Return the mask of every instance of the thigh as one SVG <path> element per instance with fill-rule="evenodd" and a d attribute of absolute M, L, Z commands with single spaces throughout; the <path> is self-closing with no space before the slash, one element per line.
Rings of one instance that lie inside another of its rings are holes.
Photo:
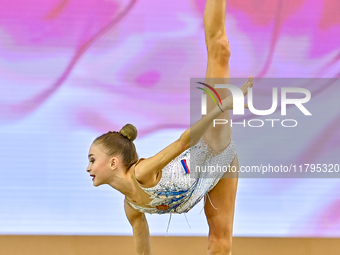
<path fill-rule="evenodd" d="M 232 236 L 234 214 L 236 194 L 238 182 L 237 173 L 233 174 L 225 173 L 222 179 L 220 179 L 216 186 L 208 193 L 209 197 L 210 198 L 206 197 L 206 201 L 204 207 L 207 220 L 209 227 L 209 235 L 218 238 L 225 238 L 231 242 Z M 237 154 L 230 165 L 235 166 L 238 172 L 239 166 Z"/>

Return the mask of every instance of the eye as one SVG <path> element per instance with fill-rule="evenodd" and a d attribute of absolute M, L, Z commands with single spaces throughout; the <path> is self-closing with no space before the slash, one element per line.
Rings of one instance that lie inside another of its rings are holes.
<path fill-rule="evenodd" d="M 90 162 L 93 163 L 96 161 L 93 159 L 91 159 Z"/>

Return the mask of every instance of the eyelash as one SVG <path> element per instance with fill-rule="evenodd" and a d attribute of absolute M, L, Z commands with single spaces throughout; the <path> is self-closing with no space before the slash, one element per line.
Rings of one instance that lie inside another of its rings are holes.
<path fill-rule="evenodd" d="M 93 159 L 92 158 L 90 162 L 93 163 L 96 161 Z"/>

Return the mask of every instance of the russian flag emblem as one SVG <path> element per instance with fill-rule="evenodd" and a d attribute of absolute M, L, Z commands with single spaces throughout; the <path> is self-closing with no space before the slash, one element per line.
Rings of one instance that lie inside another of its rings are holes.
<path fill-rule="evenodd" d="M 186 159 L 182 159 L 181 162 L 184 169 L 187 174 L 191 172 L 190 171 L 187 165 Z"/>

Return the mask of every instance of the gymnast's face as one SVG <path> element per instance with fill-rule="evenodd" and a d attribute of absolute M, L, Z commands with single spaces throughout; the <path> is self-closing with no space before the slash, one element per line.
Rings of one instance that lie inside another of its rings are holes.
<path fill-rule="evenodd" d="M 89 173 L 92 178 L 93 184 L 94 186 L 98 186 L 104 184 L 108 184 L 112 175 L 111 165 L 110 158 L 102 149 L 100 145 L 93 144 L 90 148 L 89 154 L 88 159 L 89 157 L 89 164 L 87 168 L 87 172 Z"/>

